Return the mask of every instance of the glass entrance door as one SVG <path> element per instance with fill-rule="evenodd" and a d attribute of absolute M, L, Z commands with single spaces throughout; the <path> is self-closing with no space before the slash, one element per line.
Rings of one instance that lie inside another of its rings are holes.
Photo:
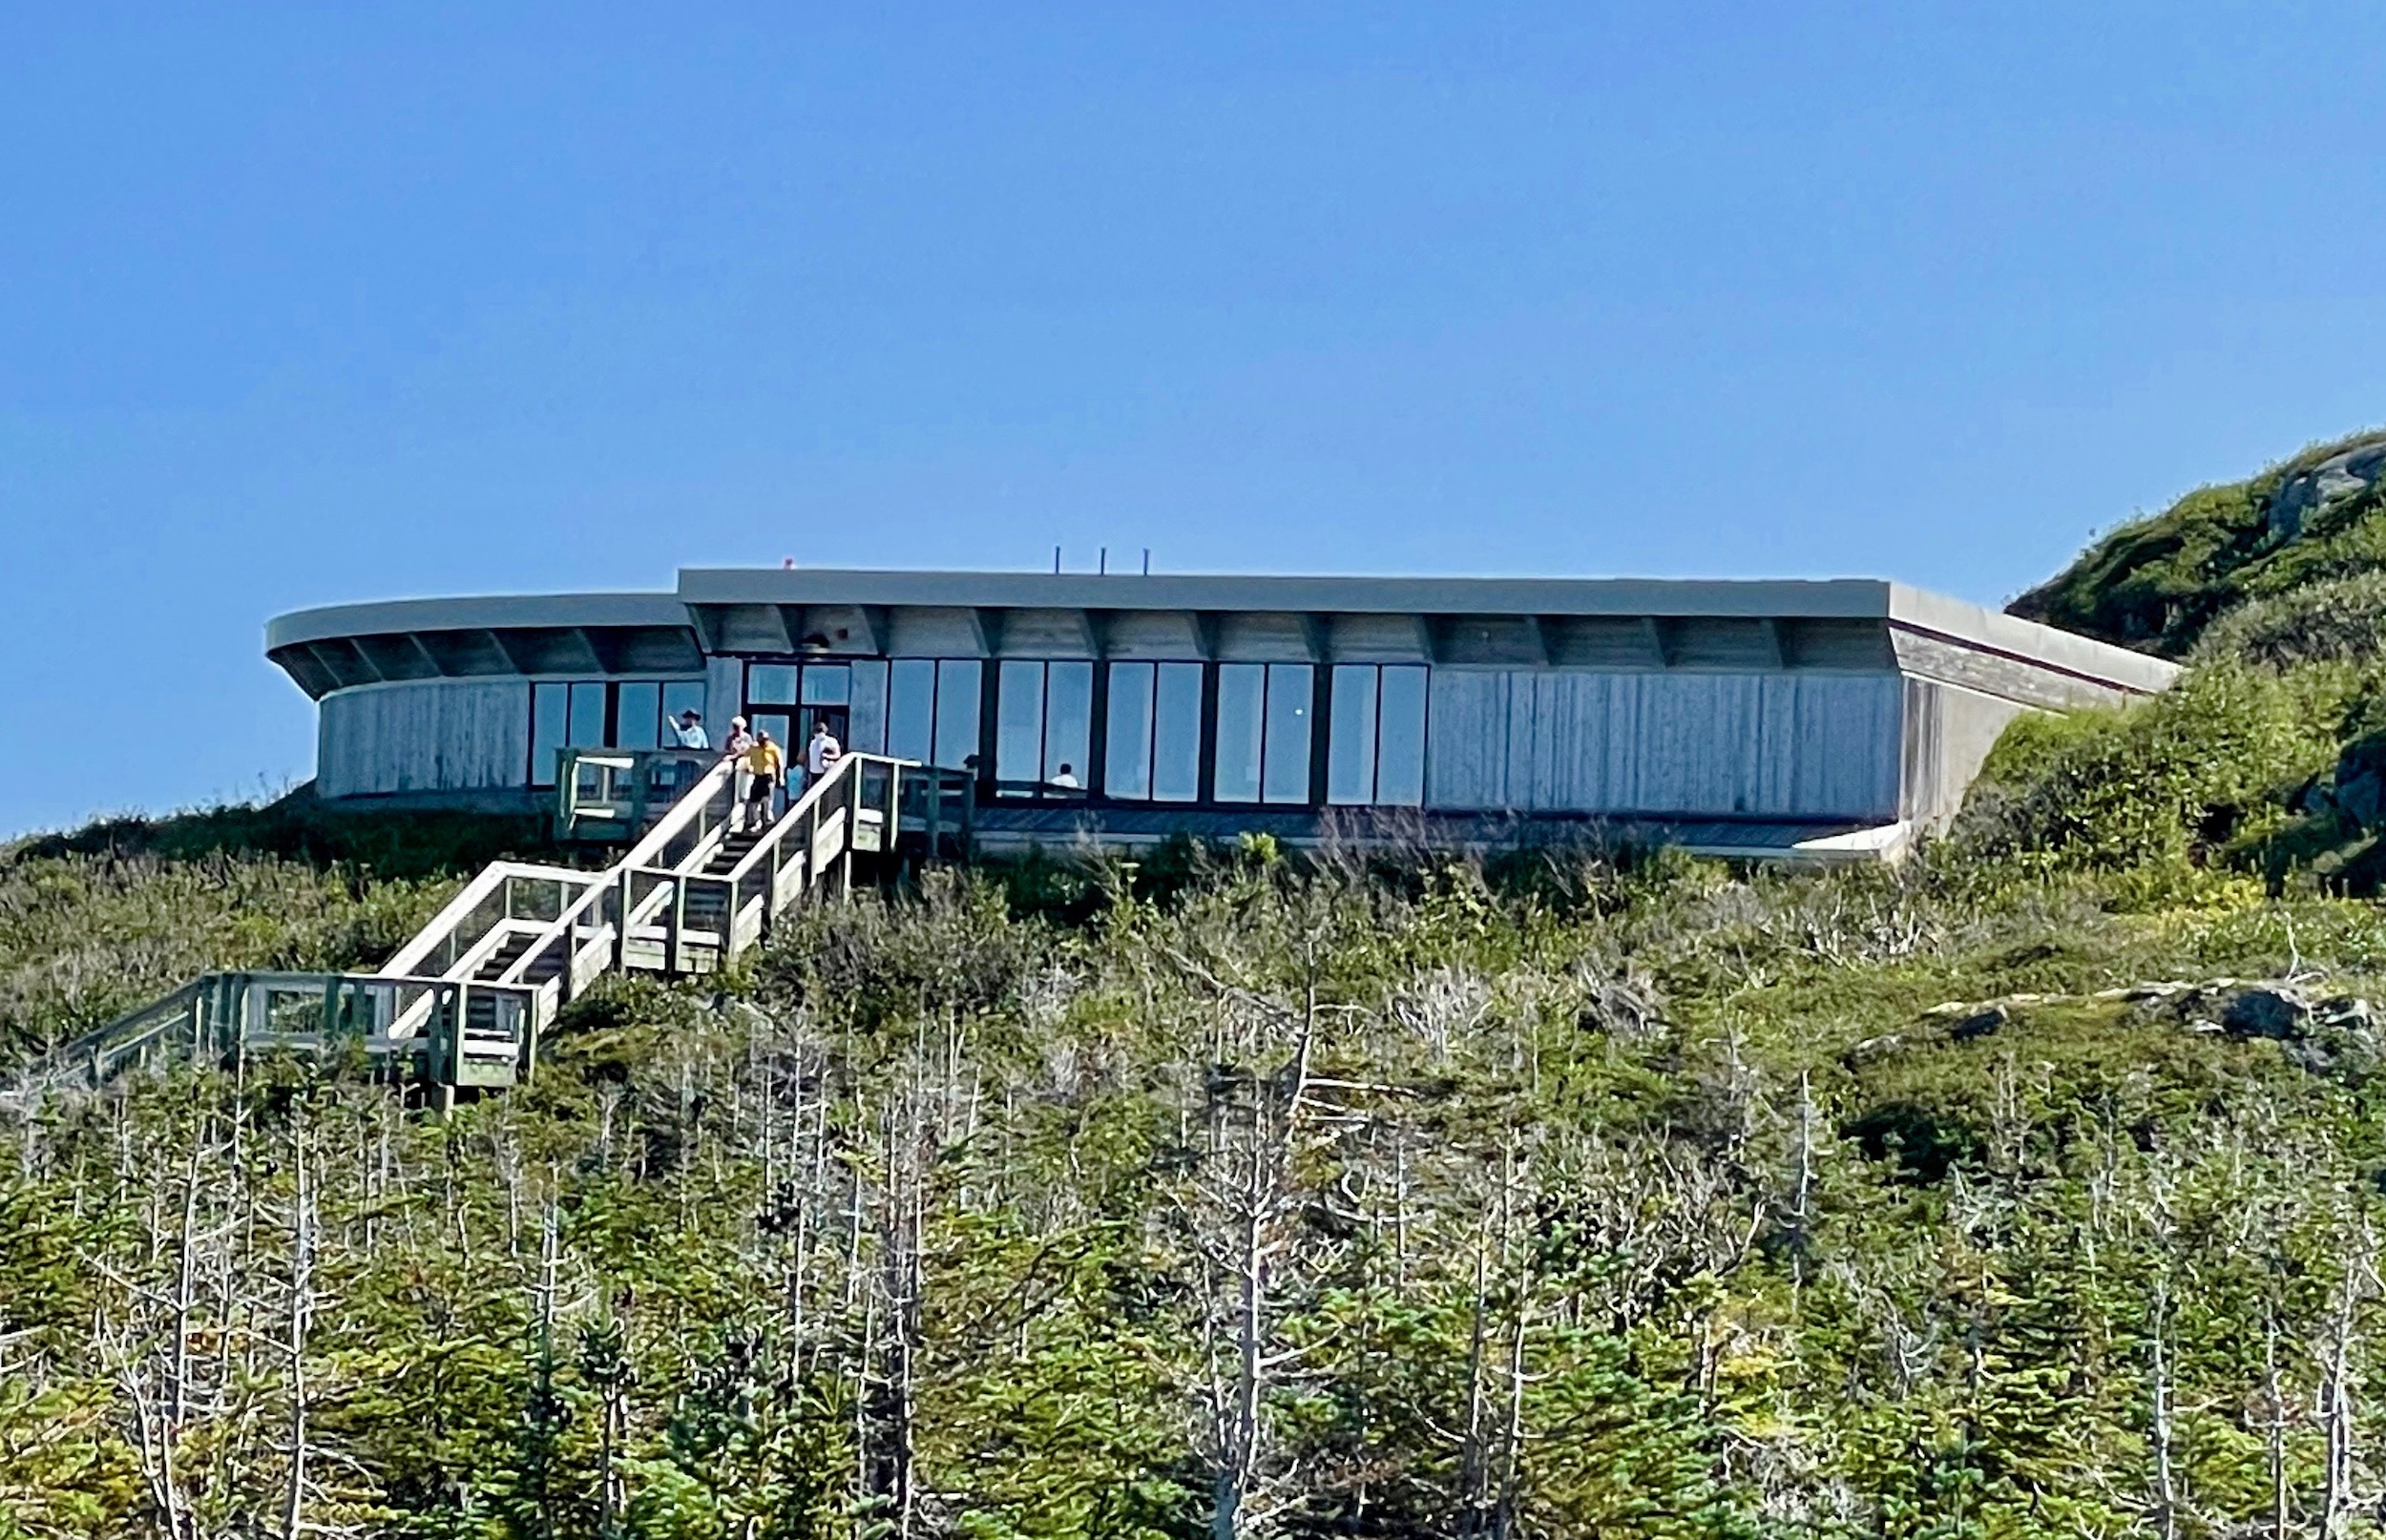
<path fill-rule="evenodd" d="M 843 751 L 849 743 L 849 711 L 846 706 L 802 706 L 797 714 L 796 728 L 799 735 L 789 743 L 789 761 L 792 770 L 808 770 L 808 747 L 815 725 L 825 724 Z"/>

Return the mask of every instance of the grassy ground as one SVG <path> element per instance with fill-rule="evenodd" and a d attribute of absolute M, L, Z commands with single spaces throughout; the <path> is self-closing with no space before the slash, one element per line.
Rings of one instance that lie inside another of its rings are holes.
<path fill-rule="evenodd" d="M 1994 864 L 1947 846 L 1898 871 L 1738 872 L 1686 860 L 1303 871 L 1260 848 L 1123 868 L 1041 862 L 803 917 L 751 966 L 686 989 L 613 985 L 573 1009 L 532 1087 L 430 1122 L 373 1087 L 287 1065 L 63 1103 L 0 1139 L 0 1307 L 11 1388 L 0 1401 L 13 1522 L 45 1532 L 231 1531 L 287 1500 L 294 1418 L 316 1463 L 298 1479 L 304 1523 L 405 1534 L 638 1535 L 1350 1535 L 2236 1533 L 2315 1529 L 2333 1446 L 2381 1447 L 2386 1415 L 2330 1389 L 2386 1370 L 2386 1308 L 2371 1282 L 2386 1132 L 2364 1058 L 2224 1029 L 2207 996 L 2109 997 L 2117 986 L 2296 973 L 2310 997 L 2386 997 L 2386 919 L 2362 902 L 2268 898 L 2259 879 L 2209 872 L 2192 884 Z M 187 1403 L 171 1434 L 141 1409 L 173 1380 Z"/>
<path fill-rule="evenodd" d="M 454 815 L 336 814 L 301 796 L 262 806 L 227 806 L 157 819 L 116 819 L 67 833 L 30 837 L 0 847 L 0 1058 L 8 1061 L 151 1000 L 202 970 L 238 968 L 342 968 L 376 964 L 434 911 L 460 880 L 500 854 L 556 860 L 538 820 Z"/>

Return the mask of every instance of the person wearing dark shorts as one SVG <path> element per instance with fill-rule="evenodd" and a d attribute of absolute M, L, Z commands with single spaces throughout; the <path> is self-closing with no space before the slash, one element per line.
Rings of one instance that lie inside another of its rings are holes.
<path fill-rule="evenodd" d="M 780 748 L 766 729 L 758 732 L 753 745 L 744 755 L 743 767 L 750 778 L 745 792 L 745 825 L 756 832 L 766 829 L 775 816 L 774 796 L 785 774 L 785 760 Z"/>

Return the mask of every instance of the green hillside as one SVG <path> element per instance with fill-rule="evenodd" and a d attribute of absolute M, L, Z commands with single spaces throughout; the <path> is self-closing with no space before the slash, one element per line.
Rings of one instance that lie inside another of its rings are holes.
<path fill-rule="evenodd" d="M 2386 1443 L 2386 912 L 2367 899 L 2386 792 L 2386 663 L 2349 623 L 2363 572 L 2314 562 L 2303 586 L 2261 586 L 2360 526 L 2336 502 L 2234 565 L 2123 530 L 2041 593 L 2196 661 L 2176 692 L 2127 711 L 2018 724 L 1956 828 L 1897 869 L 1738 870 L 1667 854 L 1289 861 L 1268 846 L 990 867 L 890 900 L 808 911 L 748 968 L 697 986 L 612 985 L 568 1011 L 532 1087 L 433 1117 L 354 1073 L 295 1062 L 177 1075 L 0 1113 L 0 1535 L 653 1537 L 1867 1536 L 2346 1537 L 2379 1533 Z M 515 830 L 450 828 L 419 847 L 283 812 L 112 826 L 0 850 L 0 1017 L 10 1053 L 205 962 L 368 960 Z M 2142 600 L 2201 563 L 2200 619 Z"/>
<path fill-rule="evenodd" d="M 2158 514 L 2125 523 L 2097 541 L 2065 571 L 2013 603 L 2012 613 L 2127 646 L 2183 658 L 2223 615 L 2230 650 L 2265 655 L 2274 661 L 2374 652 L 2386 618 L 2386 433 L 2370 432 L 2313 447 L 2243 482 L 2197 489 Z"/>

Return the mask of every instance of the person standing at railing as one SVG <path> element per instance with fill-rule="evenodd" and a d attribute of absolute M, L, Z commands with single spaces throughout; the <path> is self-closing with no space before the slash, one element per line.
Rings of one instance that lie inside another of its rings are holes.
<path fill-rule="evenodd" d="M 823 719 L 816 722 L 806 751 L 806 790 L 832 770 L 842 755 L 842 746 Z"/>
<path fill-rule="evenodd" d="M 755 740 L 745 718 L 739 716 L 730 718 L 728 734 L 722 746 L 722 758 L 737 764 L 732 776 L 732 823 L 741 816 L 750 789 L 749 779 L 743 763 L 744 758 L 754 746 Z"/>
<path fill-rule="evenodd" d="M 700 713 L 692 708 L 682 712 L 672 727 L 677 748 L 689 750 L 708 750 L 710 745 Z"/>
<path fill-rule="evenodd" d="M 767 829 L 776 817 L 775 793 L 785 777 L 785 760 L 779 746 L 766 729 L 760 732 L 743 757 L 743 771 L 749 779 L 743 803 L 748 826 L 758 833 Z"/>

